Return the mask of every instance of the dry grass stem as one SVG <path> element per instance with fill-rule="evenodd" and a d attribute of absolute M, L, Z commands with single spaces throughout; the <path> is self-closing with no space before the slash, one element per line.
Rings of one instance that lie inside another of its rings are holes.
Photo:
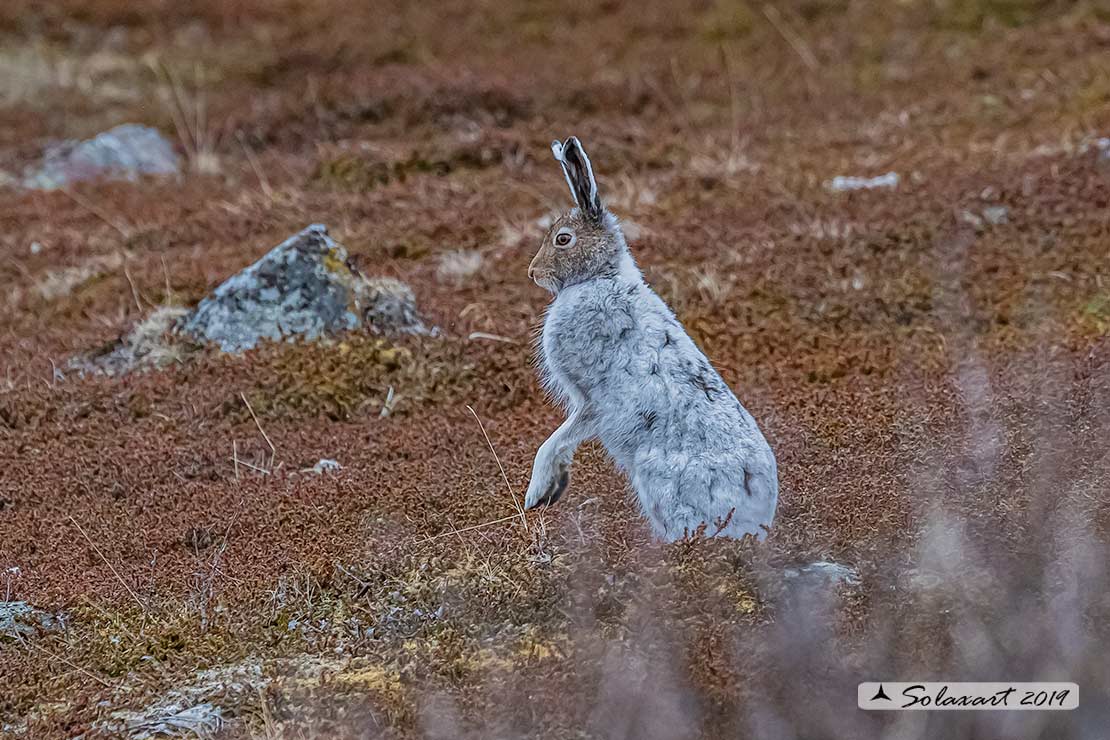
<path fill-rule="evenodd" d="M 125 240 L 129 240 L 133 233 L 133 228 L 124 223 L 113 218 L 105 211 L 87 199 L 67 187 L 63 187 L 58 190 L 68 197 L 91 214 L 98 218 L 113 229 Z"/>
<path fill-rule="evenodd" d="M 19 642 L 23 645 L 43 653 L 56 662 L 64 664 L 92 679 L 103 686 L 110 689 L 114 688 L 109 682 L 86 669 L 32 642 L 19 637 Z"/>
<path fill-rule="evenodd" d="M 260 186 L 265 197 L 269 200 L 273 200 L 274 194 L 269 182 L 261 167 L 256 155 L 246 140 L 241 131 L 236 131 L 236 137 L 240 144 L 251 168 L 259 181 Z"/>
<path fill-rule="evenodd" d="M 240 392 L 240 397 L 246 406 L 258 430 L 269 447 L 271 452 L 270 460 L 268 466 L 272 471 L 276 453 L 276 449 L 274 445 L 260 423 L 258 418 L 244 393 Z M 245 465 L 248 463 L 241 461 Z"/>
<path fill-rule="evenodd" d="M 522 509 L 520 513 L 514 514 L 494 520 L 461 528 L 453 528 L 449 531 L 430 536 L 417 541 L 417 544 L 423 544 L 443 538 L 485 528 L 517 519 L 524 513 Z"/>
<path fill-rule="evenodd" d="M 523 526 L 527 532 L 529 528 L 525 513 L 508 480 L 506 473 L 481 420 L 471 406 L 466 405 L 467 410 L 474 416 L 500 470 L 503 480 L 517 510 Z"/>
<path fill-rule="evenodd" d="M 762 7 L 764 15 L 772 25 L 788 43 L 808 69 L 815 72 L 821 67 L 811 48 L 805 40 L 786 20 L 775 6 L 767 4 Z"/>
<path fill-rule="evenodd" d="M 144 612 L 149 614 L 150 611 L 137 594 L 126 582 L 112 564 L 105 556 L 80 525 L 72 516 L 68 516 L 69 519 L 101 559 L 109 568 L 116 578 L 125 589 Z"/>
<path fill-rule="evenodd" d="M 468 340 L 472 341 L 477 340 L 485 340 L 513 344 L 517 344 L 516 340 L 508 337 L 484 332 L 473 332 L 468 335 Z"/>

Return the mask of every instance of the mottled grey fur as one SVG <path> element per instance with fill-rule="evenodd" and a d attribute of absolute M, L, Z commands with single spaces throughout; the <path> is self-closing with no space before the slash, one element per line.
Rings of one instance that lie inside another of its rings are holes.
<path fill-rule="evenodd" d="M 757 425 L 665 304 L 644 281 L 623 237 L 618 220 L 602 206 L 590 163 L 578 140 L 572 137 L 564 142 L 551 145 L 563 168 L 577 206 L 554 222 L 529 269 L 529 276 L 556 296 L 548 308 L 539 345 L 543 383 L 567 409 L 567 419 L 537 450 L 525 506 L 554 503 L 566 489 L 572 457 L 580 443 L 596 436 L 630 480 L 642 509 L 657 534 L 669 542 L 695 533 L 704 525 L 704 534 L 737 537 L 750 534 L 763 538 L 774 517 L 778 493 L 776 459 Z"/>

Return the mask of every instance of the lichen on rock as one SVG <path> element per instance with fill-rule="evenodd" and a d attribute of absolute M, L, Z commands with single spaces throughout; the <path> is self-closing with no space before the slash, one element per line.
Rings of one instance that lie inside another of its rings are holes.
<path fill-rule="evenodd" d="M 367 279 L 350 263 L 346 249 L 329 237 L 325 225 L 310 226 L 277 246 L 259 260 L 224 282 L 179 324 L 179 332 L 199 341 L 216 343 L 223 352 L 242 352 L 253 348 L 265 339 L 276 341 L 295 338 L 317 339 L 326 334 L 363 328 L 382 334 L 406 333 L 423 334 L 431 333 L 419 316 L 411 289 L 402 282 L 388 278 Z"/>
<path fill-rule="evenodd" d="M 386 277 L 365 278 L 364 293 L 365 319 L 371 330 L 376 333 L 386 334 L 395 333 L 436 333 L 425 328 L 417 312 L 414 293 L 408 285 L 397 279 Z"/>
<path fill-rule="evenodd" d="M 41 633 L 60 631 L 63 626 L 62 621 L 54 615 L 34 607 L 23 601 L 0 601 L 0 639 L 5 637 L 19 639 L 36 636 Z"/>
<path fill-rule="evenodd" d="M 95 351 L 71 358 L 68 367 L 82 373 L 118 376 L 137 370 L 161 369 L 184 360 L 190 348 L 173 334 L 173 327 L 187 312 L 184 308 L 173 306 L 162 306 L 154 311 L 118 340 Z"/>

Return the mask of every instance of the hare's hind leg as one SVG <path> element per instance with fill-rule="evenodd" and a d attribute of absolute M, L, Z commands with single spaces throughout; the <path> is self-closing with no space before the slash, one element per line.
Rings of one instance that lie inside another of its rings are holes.
<path fill-rule="evenodd" d="M 540 446 L 534 461 L 531 479 L 525 499 L 525 508 L 529 509 L 541 504 L 548 505 L 554 504 L 561 496 L 569 483 L 569 469 L 575 450 L 585 440 L 595 435 L 593 424 L 581 409 L 575 409 L 563 424 Z"/>

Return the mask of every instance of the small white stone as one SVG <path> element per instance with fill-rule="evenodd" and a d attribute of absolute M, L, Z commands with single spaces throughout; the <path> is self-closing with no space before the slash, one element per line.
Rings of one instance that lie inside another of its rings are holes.
<path fill-rule="evenodd" d="M 797 567 L 788 568 L 783 571 L 784 577 L 788 580 L 800 579 L 816 583 L 821 582 L 830 585 L 844 584 L 849 585 L 859 585 L 860 577 L 857 570 L 849 566 L 830 561 L 817 561 Z"/>
<path fill-rule="evenodd" d="M 868 189 L 891 188 L 897 188 L 901 177 L 895 172 L 889 172 L 880 176 L 868 178 L 849 176 L 836 176 L 825 184 L 828 189 L 835 192 L 842 192 Z"/>
<path fill-rule="evenodd" d="M 334 472 L 337 471 L 342 470 L 342 466 L 335 460 L 331 459 L 321 459 L 310 469 L 317 474 L 321 474 L 328 470 Z"/>
<path fill-rule="evenodd" d="M 965 222 L 976 228 L 983 226 L 983 219 L 976 214 L 968 210 L 963 210 L 960 215 L 960 219 Z"/>
<path fill-rule="evenodd" d="M 998 225 L 1008 223 L 1008 209 L 1004 206 L 992 206 L 983 209 L 982 214 L 984 220 L 991 225 Z"/>

